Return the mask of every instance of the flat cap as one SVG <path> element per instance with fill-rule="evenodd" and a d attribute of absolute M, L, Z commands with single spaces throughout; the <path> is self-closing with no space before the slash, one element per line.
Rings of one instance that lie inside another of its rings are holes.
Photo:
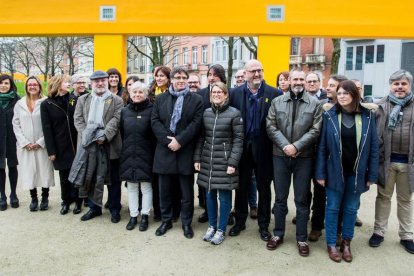
<path fill-rule="evenodd" d="M 106 72 L 99 70 L 95 71 L 94 71 L 90 77 L 90 80 L 102 79 L 103 78 L 108 78 L 109 76 Z"/>

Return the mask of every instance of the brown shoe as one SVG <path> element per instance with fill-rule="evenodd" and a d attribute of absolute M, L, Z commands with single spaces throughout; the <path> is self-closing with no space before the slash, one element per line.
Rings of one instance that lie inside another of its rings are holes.
<path fill-rule="evenodd" d="M 301 256 L 305 257 L 309 256 L 309 247 L 307 243 L 305 242 L 299 242 L 298 240 L 297 244 L 300 257 Z"/>
<path fill-rule="evenodd" d="M 322 235 L 322 232 L 317 230 L 311 230 L 311 231 L 308 236 L 308 240 L 314 242 L 318 241 L 320 236 Z"/>
<path fill-rule="evenodd" d="M 267 242 L 266 247 L 269 250 L 275 250 L 279 245 L 283 243 L 283 238 L 281 238 L 278 236 L 274 236 Z"/>
<path fill-rule="evenodd" d="M 257 219 L 257 209 L 255 206 L 254 208 L 250 208 L 250 217 L 253 219 Z"/>
<path fill-rule="evenodd" d="M 334 261 L 339 263 L 340 261 L 341 263 L 341 256 L 339 252 L 335 246 L 327 246 L 327 251 L 330 259 Z"/>
<path fill-rule="evenodd" d="M 349 240 L 343 239 L 340 247 L 340 251 L 342 252 L 342 259 L 347 262 L 352 262 L 353 258 L 351 251 L 350 245 L 351 241 Z"/>
<path fill-rule="evenodd" d="M 360 217 L 357 217 L 355 222 L 355 226 L 360 227 L 364 224 L 363 223 L 359 218 Z"/>

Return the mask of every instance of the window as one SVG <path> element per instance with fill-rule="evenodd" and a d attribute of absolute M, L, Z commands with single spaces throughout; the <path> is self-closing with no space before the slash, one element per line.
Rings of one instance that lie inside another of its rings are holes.
<path fill-rule="evenodd" d="M 176 49 L 174 50 L 173 51 L 173 65 L 174 67 L 178 65 L 178 50 Z"/>
<path fill-rule="evenodd" d="M 357 46 L 356 49 L 356 61 L 355 70 L 362 70 L 363 54 L 363 48 L 365 47 L 361 46 Z"/>
<path fill-rule="evenodd" d="M 376 62 L 384 62 L 384 50 L 385 46 L 383 45 L 377 45 L 377 49 Z"/>
<path fill-rule="evenodd" d="M 235 44 L 233 50 L 233 60 L 237 60 L 238 58 L 238 44 Z"/>
<path fill-rule="evenodd" d="M 207 64 L 207 53 L 208 55 L 207 50 L 207 46 L 205 45 L 203 46 L 202 47 L 202 62 L 203 64 Z"/>
<path fill-rule="evenodd" d="M 136 53 L 134 56 L 134 69 L 138 69 L 139 65 L 139 61 L 138 56 Z"/>
<path fill-rule="evenodd" d="M 346 56 L 346 70 L 353 70 L 353 47 L 347 47 Z"/>
<path fill-rule="evenodd" d="M 324 52 L 324 38 L 314 38 L 313 41 L 313 54 L 322 55 Z"/>
<path fill-rule="evenodd" d="M 226 42 L 222 41 L 222 55 L 223 59 L 221 60 L 226 61 L 228 60 L 228 46 Z"/>
<path fill-rule="evenodd" d="M 196 47 L 192 47 L 192 64 L 197 64 L 198 62 L 198 48 Z"/>
<path fill-rule="evenodd" d="M 364 96 L 372 96 L 372 85 L 364 85 Z"/>
<path fill-rule="evenodd" d="M 183 56 L 182 59 L 183 65 L 189 64 L 188 63 L 188 48 L 186 47 L 184 48 L 183 48 L 182 52 Z"/>
<path fill-rule="evenodd" d="M 300 39 L 298 38 L 292 38 L 291 41 L 291 46 L 290 55 L 299 55 L 300 53 Z"/>
<path fill-rule="evenodd" d="M 217 61 L 221 61 L 221 45 L 222 41 L 216 41 L 215 46 L 215 50 L 216 54 L 215 59 Z"/>
<path fill-rule="evenodd" d="M 373 63 L 374 61 L 374 45 L 368 45 L 370 46 L 366 46 L 365 51 L 365 63 Z"/>

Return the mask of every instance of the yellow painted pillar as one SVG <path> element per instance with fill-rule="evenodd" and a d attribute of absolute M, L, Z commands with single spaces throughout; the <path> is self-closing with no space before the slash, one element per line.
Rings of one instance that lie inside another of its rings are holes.
<path fill-rule="evenodd" d="M 124 82 L 126 78 L 127 74 L 127 37 L 124 35 L 94 35 L 94 70 L 99 70 L 106 71 L 110 68 L 114 68 L 118 69 L 121 73 Z"/>
<path fill-rule="evenodd" d="M 264 77 L 267 83 L 272 86 L 276 85 L 276 75 L 282 71 L 289 71 L 290 48 L 291 38 L 286 36 L 262 35 L 258 37 L 258 60 L 262 63 L 264 70 Z"/>

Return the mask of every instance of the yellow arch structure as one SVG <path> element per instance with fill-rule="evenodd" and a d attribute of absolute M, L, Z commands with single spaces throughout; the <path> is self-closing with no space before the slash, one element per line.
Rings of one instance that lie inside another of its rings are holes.
<path fill-rule="evenodd" d="M 290 37 L 295 36 L 389 38 L 414 38 L 414 21 L 409 15 L 414 8 L 414 0 L 389 1 L 367 0 L 315 0 L 311 1 L 301 0 L 259 0 L 253 1 L 241 0 L 235 1 L 211 0 L 207 1 L 179 0 L 135 1 L 129 0 L 96 0 L 92 1 L 78 0 L 65 1 L 59 0 L 45 0 L 39 1 L 15 0 L 13 1 L 3 1 L 0 22 L 0 35 L 3 36 L 94 35 L 95 43 L 95 69 L 105 69 L 111 67 L 122 68 L 125 75 L 126 65 L 126 36 L 131 35 L 215 35 L 258 36 L 259 40 L 258 59 L 262 61 L 267 76 L 274 78 L 279 71 L 287 69 L 289 64 Z M 111 21 L 100 21 L 101 6 L 115 7 L 115 19 Z M 269 12 L 273 12 L 274 17 L 269 16 Z"/>

